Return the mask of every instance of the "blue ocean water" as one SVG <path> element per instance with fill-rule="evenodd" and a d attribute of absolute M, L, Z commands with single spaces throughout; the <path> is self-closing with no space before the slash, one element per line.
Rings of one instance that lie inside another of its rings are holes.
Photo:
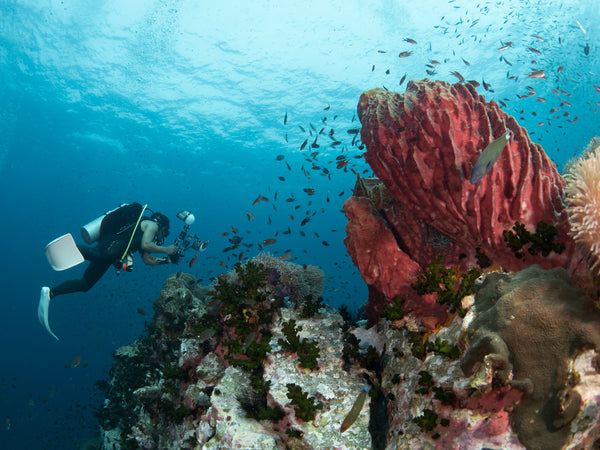
<path fill-rule="evenodd" d="M 3 343 L 0 385 L 1 449 L 72 449 L 96 435 L 97 425 L 92 413 L 103 401 L 94 381 L 107 377 L 113 351 L 139 337 L 152 313 L 152 304 L 168 274 L 184 269 L 208 284 L 211 278 L 232 268 L 235 262 L 256 256 L 264 239 L 275 238 L 277 243 L 264 248 L 276 255 L 291 253 L 293 263 L 319 265 L 326 273 L 325 301 L 336 307 L 345 303 L 356 309 L 366 301 L 366 288 L 343 246 L 345 219 L 341 208 L 353 188 L 357 173 L 371 174 L 347 129 L 360 127 L 354 111 L 361 92 L 380 86 L 404 92 L 406 80 L 428 78 L 457 82 L 454 72 L 491 85 L 477 90 L 488 98 L 502 101 L 560 168 L 598 133 L 600 59 L 598 55 L 600 4 L 596 1 L 437 1 L 258 1 L 126 0 L 4 0 L 0 2 L 0 209 L 0 232 L 5 246 L 0 301 L 0 337 Z M 198 217 L 191 230 L 211 243 L 191 269 L 186 259 L 177 266 L 145 267 L 138 258 L 134 272 L 117 276 L 110 270 L 89 293 L 63 296 L 52 303 L 50 322 L 61 341 L 54 341 L 35 317 L 40 287 L 81 275 L 82 267 L 55 273 L 44 260 L 44 246 L 67 231 L 79 239 L 79 228 L 108 209 L 128 201 L 139 201 L 171 217 L 171 239 L 182 229 L 174 214 L 186 208 Z M 247 246 L 225 253 L 235 230 Z M 336 156 L 348 152 L 351 164 L 337 170 Z M 327 135 L 332 128 L 341 144 L 333 148 Z M 545 70 L 545 79 L 527 77 L 533 70 Z M 319 148 L 310 148 L 316 134 L 322 129 Z M 83 359 L 78 367 L 66 368 L 77 355 Z M 269 200 L 252 205 L 260 194 Z M 306 138 L 309 150 L 299 150 Z M 426 73 L 431 63 L 436 73 Z M 399 52 L 413 52 L 403 59 Z"/>

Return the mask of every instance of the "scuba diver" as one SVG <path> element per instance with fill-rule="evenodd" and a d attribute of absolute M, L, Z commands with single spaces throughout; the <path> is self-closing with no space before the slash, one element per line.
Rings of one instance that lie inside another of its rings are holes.
<path fill-rule="evenodd" d="M 63 270 L 74 266 L 85 260 L 90 262 L 81 279 L 66 281 L 54 287 L 42 287 L 38 310 L 38 318 L 52 336 L 57 337 L 51 330 L 48 321 L 49 302 L 56 296 L 75 292 L 86 292 L 98 281 L 110 267 L 114 265 L 118 275 L 121 269 L 131 271 L 133 267 L 132 254 L 138 251 L 145 265 L 177 264 L 181 255 L 178 245 L 163 246 L 164 239 L 169 235 L 169 219 L 163 214 L 155 212 L 149 217 L 143 217 L 146 206 L 136 203 L 123 205 L 91 222 L 82 228 L 82 236 L 88 244 L 98 241 L 96 246 L 75 245 L 72 236 L 68 234 L 50 243 L 46 249 L 48 260 L 55 270 Z M 163 253 L 166 257 L 156 258 L 150 253 Z"/>

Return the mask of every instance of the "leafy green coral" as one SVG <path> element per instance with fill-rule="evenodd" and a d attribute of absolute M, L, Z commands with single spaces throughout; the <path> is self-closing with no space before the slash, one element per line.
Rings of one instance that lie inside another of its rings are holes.
<path fill-rule="evenodd" d="M 552 251 L 559 254 L 565 249 L 565 244 L 560 242 L 553 242 L 559 233 L 554 226 L 548 224 L 541 220 L 537 225 L 535 233 L 529 232 L 522 223 L 516 222 L 511 230 L 503 230 L 503 237 L 506 242 L 508 247 L 512 250 L 517 258 L 525 258 L 524 249 L 528 245 L 527 251 L 530 255 L 534 256 L 539 253 L 546 258 Z"/>
<path fill-rule="evenodd" d="M 344 321 L 344 323 L 343 327 L 344 331 L 350 327 L 351 325 L 355 325 L 357 317 L 355 312 L 351 312 L 348 308 L 348 306 L 344 304 L 340 306 L 338 310 L 341 316 Z"/>
<path fill-rule="evenodd" d="M 259 288 L 266 286 L 266 278 L 268 274 L 268 270 L 260 263 L 250 261 L 244 264 L 236 263 L 234 267 L 235 276 L 219 276 L 211 288 L 208 294 L 213 298 L 222 302 L 224 313 L 239 313 L 240 308 L 249 298 L 256 302 L 264 300 L 265 296 Z"/>
<path fill-rule="evenodd" d="M 279 406 L 271 407 L 268 405 L 267 396 L 271 385 L 270 381 L 265 381 L 262 377 L 262 373 L 255 373 L 250 378 L 250 389 L 242 395 L 237 398 L 246 414 L 246 416 L 258 420 L 266 420 L 276 422 L 285 417 L 285 412 Z"/>
<path fill-rule="evenodd" d="M 300 318 L 307 318 L 315 316 L 323 306 L 323 297 L 318 297 L 315 301 L 312 295 L 308 295 L 304 300 L 301 306 L 300 313 Z"/>
<path fill-rule="evenodd" d="M 443 405 L 451 406 L 455 404 L 456 400 L 456 394 L 451 390 L 447 390 L 443 388 L 435 385 L 432 389 L 434 393 L 434 398 L 439 400 Z"/>
<path fill-rule="evenodd" d="M 475 256 L 477 260 L 478 264 L 480 268 L 485 268 L 490 266 L 491 265 L 491 261 L 489 257 L 483 253 L 481 251 L 480 247 L 476 247 L 476 252 Z"/>
<path fill-rule="evenodd" d="M 413 332 L 409 337 L 409 342 L 411 345 L 411 352 L 413 356 L 419 359 L 423 359 L 426 355 L 427 351 L 425 336 L 425 332 Z"/>
<path fill-rule="evenodd" d="M 315 397 L 309 397 L 307 393 L 303 392 L 300 386 L 291 383 L 286 385 L 288 392 L 287 397 L 291 400 L 291 404 L 294 405 L 296 418 L 297 417 L 305 421 L 310 421 L 314 419 L 317 411 L 323 408 L 323 404 L 320 402 L 315 402 Z"/>
<path fill-rule="evenodd" d="M 318 345 L 315 341 L 310 341 L 306 339 L 300 339 L 298 332 L 300 329 L 296 327 L 296 321 L 292 319 L 282 324 L 282 329 L 285 339 L 279 339 L 278 343 L 286 351 L 293 353 L 297 353 L 300 366 L 310 370 L 315 369 L 318 365 L 318 359 L 320 356 L 320 351 Z"/>
<path fill-rule="evenodd" d="M 479 270 L 472 268 L 462 273 L 458 267 L 446 268 L 442 263 L 442 255 L 440 255 L 417 277 L 417 281 L 410 286 L 420 295 L 438 293 L 437 303 L 448 305 L 448 311 L 452 313 L 457 312 L 461 317 L 465 316 L 467 311 L 459 305 L 462 298 L 473 293 L 476 279 L 480 276 Z"/>
<path fill-rule="evenodd" d="M 248 345 L 242 345 L 239 340 L 230 340 L 223 344 L 229 348 L 229 354 L 225 355 L 225 357 L 231 365 L 247 370 L 252 371 L 261 368 L 264 360 L 270 350 L 270 346 L 268 340 L 263 338 L 259 343 L 255 337 Z"/>
<path fill-rule="evenodd" d="M 382 313 L 382 317 L 386 319 L 391 321 L 398 320 L 403 318 L 405 313 L 402 309 L 402 301 L 401 296 L 397 295 L 392 298 L 393 303 L 387 303 Z"/>
<path fill-rule="evenodd" d="M 437 337 L 435 343 L 427 342 L 427 349 L 432 352 L 438 355 L 446 357 L 450 359 L 457 359 L 460 355 L 460 349 L 456 346 L 445 340 Z"/>
<path fill-rule="evenodd" d="M 417 374 L 419 375 L 418 385 L 421 387 L 416 390 L 416 392 L 423 395 L 429 393 L 431 388 L 434 384 L 433 378 L 431 374 L 425 371 L 421 371 Z"/>
<path fill-rule="evenodd" d="M 433 411 L 429 409 L 424 409 L 422 414 L 419 416 L 414 418 L 412 421 L 417 424 L 420 428 L 422 432 L 428 432 L 433 430 L 437 425 L 438 414 Z"/>
<path fill-rule="evenodd" d="M 429 351 L 437 355 L 452 359 L 457 359 L 460 355 L 461 352 L 459 348 L 448 341 L 437 337 L 434 343 L 426 339 L 426 332 L 414 332 L 409 337 L 409 341 L 411 345 L 412 355 L 419 359 L 424 359 Z"/>

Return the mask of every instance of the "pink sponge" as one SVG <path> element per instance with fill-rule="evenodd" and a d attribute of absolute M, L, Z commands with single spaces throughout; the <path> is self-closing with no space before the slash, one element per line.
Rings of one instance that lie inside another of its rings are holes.
<path fill-rule="evenodd" d="M 502 231 L 510 228 L 518 221 L 533 232 L 541 219 L 558 229 L 560 241 L 567 241 L 568 221 L 562 205 L 564 181 L 539 144 L 532 143 L 525 129 L 519 126 L 514 118 L 502 111 L 494 101 L 488 102 L 469 84 L 451 84 L 439 81 L 412 80 L 403 95 L 377 88 L 363 93 L 358 104 L 358 113 L 362 124 L 361 137 L 367 148 L 365 159 L 395 198 L 418 219 L 434 227 L 463 249 L 473 263 L 476 247 L 506 268 L 516 270 L 526 265 L 514 258 L 503 239 Z M 472 168 L 482 149 L 509 129 L 515 134 L 488 174 L 474 185 L 469 182 Z M 563 254 L 533 261 L 546 268 L 566 264 L 572 249 L 571 242 Z"/>

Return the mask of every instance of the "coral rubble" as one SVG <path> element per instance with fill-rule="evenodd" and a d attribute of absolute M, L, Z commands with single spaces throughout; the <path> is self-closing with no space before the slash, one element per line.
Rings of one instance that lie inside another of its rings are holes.
<path fill-rule="evenodd" d="M 403 95 L 377 88 L 363 93 L 358 103 L 358 114 L 362 124 L 361 137 L 367 148 L 365 158 L 379 179 L 358 179 L 353 195 L 344 206 L 348 218 L 346 247 L 369 287 L 370 300 L 367 310 L 371 323 L 375 323 L 386 302 L 404 291 L 416 274 L 439 254 L 444 253 L 447 263 L 469 267 L 486 256 L 507 270 L 518 270 L 535 262 L 545 268 L 563 266 L 573 270 L 578 260 L 572 259 L 574 244 L 568 235 L 569 225 L 562 201 L 565 183 L 541 147 L 530 140 L 526 130 L 519 126 L 515 119 L 502 111 L 494 101 L 487 102 L 470 84 L 450 84 L 440 81 L 412 80 Z M 541 220 L 554 229 L 556 241 L 565 246 L 550 246 L 561 251 L 523 253 L 518 258 L 505 243 L 504 232 L 519 223 L 533 235 Z M 470 172 L 482 149 L 509 128 L 515 135 L 489 173 L 478 183 L 470 184 Z M 434 319 L 440 317 L 440 310 L 432 307 L 428 314 Z"/>

